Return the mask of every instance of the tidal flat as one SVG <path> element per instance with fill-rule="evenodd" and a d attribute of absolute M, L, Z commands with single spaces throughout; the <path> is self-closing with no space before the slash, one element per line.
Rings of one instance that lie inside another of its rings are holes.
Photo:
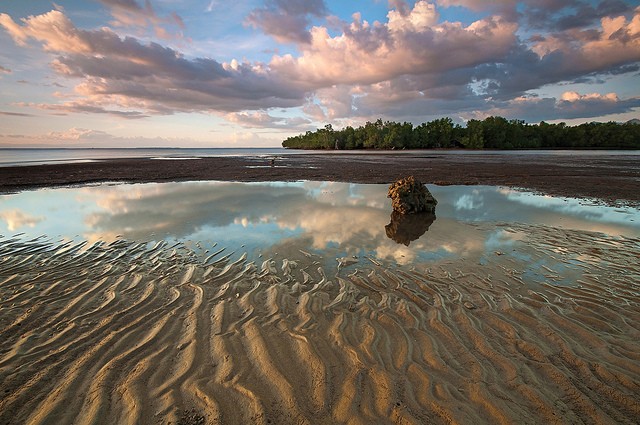
<path fill-rule="evenodd" d="M 392 215 L 386 185 L 304 181 L 260 183 L 208 182 L 109 184 L 28 191 L 0 196 L 0 410 L 0 423 L 471 423 L 635 423 L 640 414 L 640 211 L 634 207 L 612 206 L 494 186 L 427 186 L 439 202 L 435 213 L 404 221 Z"/>

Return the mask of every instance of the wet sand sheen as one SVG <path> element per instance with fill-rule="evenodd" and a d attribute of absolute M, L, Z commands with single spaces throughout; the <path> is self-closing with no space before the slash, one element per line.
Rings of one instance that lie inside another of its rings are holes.
<path fill-rule="evenodd" d="M 3 238 L 0 247 L 0 383 L 0 423 L 199 423 L 329 423 L 634 423 L 640 415 L 640 267 L 637 262 L 640 240 L 631 238 L 601 239 L 601 235 L 539 226 L 512 227 L 508 230 L 525 232 L 531 260 L 550 254 L 570 265 L 578 284 L 565 286 L 534 282 L 524 276 L 522 264 L 512 257 L 499 255 L 481 267 L 474 259 L 449 260 L 422 267 L 406 268 L 374 264 L 364 268 L 325 269 L 304 253 L 257 263 L 221 252 L 194 252 L 180 245 L 130 243 L 125 241 L 89 245 Z M 545 281 L 562 280 L 561 272 L 549 269 Z"/>

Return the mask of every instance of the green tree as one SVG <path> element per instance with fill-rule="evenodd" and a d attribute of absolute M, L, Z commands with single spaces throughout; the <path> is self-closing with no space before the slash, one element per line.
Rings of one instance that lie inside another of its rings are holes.
<path fill-rule="evenodd" d="M 356 128 L 348 127 L 342 130 L 335 130 L 330 123 L 323 128 L 285 139 L 282 144 L 285 148 L 302 149 L 390 149 L 413 148 L 448 148 L 456 146 L 457 142 L 462 142 L 463 146 L 470 149 L 519 149 L 526 148 L 593 149 L 597 148 L 612 149 L 640 149 L 640 125 L 631 122 L 623 124 L 613 122 L 601 123 L 594 122 L 581 124 L 577 126 L 567 126 L 566 123 L 550 124 L 543 121 L 536 125 L 531 125 L 519 120 L 507 120 L 502 117 L 489 117 L 482 121 L 470 120 L 465 128 L 455 124 L 450 118 L 442 118 L 415 126 L 408 122 L 400 123 L 379 119 Z"/>
<path fill-rule="evenodd" d="M 483 123 L 481 121 L 472 119 L 468 121 L 466 129 L 466 134 L 463 138 L 462 142 L 465 147 L 471 149 L 483 149 L 484 145 Z"/>

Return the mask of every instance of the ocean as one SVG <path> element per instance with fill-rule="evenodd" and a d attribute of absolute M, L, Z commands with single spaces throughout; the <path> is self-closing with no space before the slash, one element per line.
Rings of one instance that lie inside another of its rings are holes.
<path fill-rule="evenodd" d="M 0 167 L 13 166 L 20 166 L 91 161 L 105 159 L 144 158 L 156 158 L 169 159 L 192 158 L 228 156 L 262 156 L 291 154 L 302 151 L 287 150 L 283 148 L 273 147 L 275 148 L 0 148 Z"/>

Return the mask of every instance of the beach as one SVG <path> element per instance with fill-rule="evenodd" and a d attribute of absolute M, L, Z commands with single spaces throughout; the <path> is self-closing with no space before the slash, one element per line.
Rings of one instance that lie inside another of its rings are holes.
<path fill-rule="evenodd" d="M 58 239 L 26 233 L 0 235 L 0 423 L 239 424 L 491 424 L 531 424 L 636 423 L 640 413 L 640 237 L 629 223 L 593 222 L 592 215 L 545 215 L 516 192 L 525 189 L 543 194 L 535 202 L 556 196 L 588 198 L 590 203 L 638 209 L 638 159 L 600 154 L 580 159 L 569 156 L 480 154 L 467 156 L 338 153 L 169 160 L 129 159 L 85 163 L 0 168 L 0 191 L 7 194 L 33 188 L 77 186 L 65 196 L 86 201 L 78 206 L 64 200 L 52 208 L 97 230 L 74 230 L 76 239 Z M 433 190 L 440 199 L 435 215 L 422 222 L 421 234 L 398 243 L 385 230 L 389 215 L 384 194 L 387 182 L 411 174 L 431 186 L 470 185 L 478 189 Z M 249 240 L 205 244 L 204 229 L 217 219 L 224 234 L 237 227 L 254 236 L 262 225 L 268 230 L 252 246 Z M 498 195 L 521 203 L 515 217 L 501 214 L 490 220 L 462 219 L 480 208 L 502 210 Z M 102 182 L 173 182 L 165 185 L 99 186 L 92 192 L 83 185 Z M 103 208 L 75 217 L 72 210 L 90 210 L 93 204 Z M 164 224 L 174 239 L 160 238 L 160 224 Z M 367 183 L 360 187 L 320 182 Z M 301 180 L 314 183 L 291 185 L 281 183 Z M 560 199 L 572 211 L 580 206 Z M 352 251 L 371 242 L 374 248 Z M 280 182 L 273 187 L 255 182 Z"/>
<path fill-rule="evenodd" d="M 154 0 L 4 1 L 0 16 L 0 425 L 640 425 L 640 2 L 628 0 L 527 1 L 427 0 L 256 0 L 240 2 Z"/>

